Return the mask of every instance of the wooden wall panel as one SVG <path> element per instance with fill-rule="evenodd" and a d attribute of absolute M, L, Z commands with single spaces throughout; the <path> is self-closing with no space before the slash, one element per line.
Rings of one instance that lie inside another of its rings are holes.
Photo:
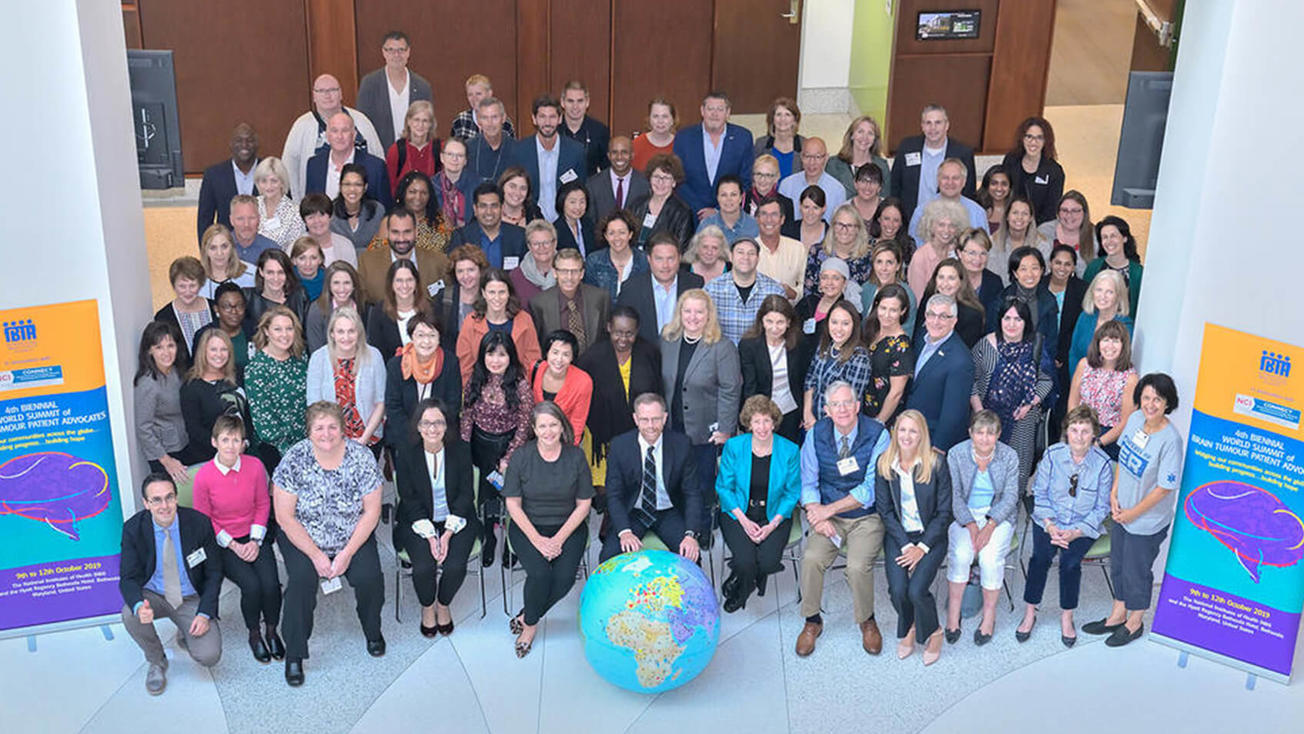
<path fill-rule="evenodd" d="M 987 107 L 981 150 L 992 153 L 1008 152 L 1018 126 L 1026 117 L 1043 114 L 1053 35 L 1056 2 L 1049 2 L 1027 3 L 1006 2 L 1002 7 L 996 25 L 996 44 L 993 59 L 988 97 L 992 102 Z"/>
<path fill-rule="evenodd" d="M 138 0 L 142 48 L 174 50 L 185 171 L 193 174 L 229 156 L 230 132 L 239 121 L 248 121 L 258 130 L 262 155 L 280 155 L 291 123 L 306 110 L 311 97 L 304 0 L 224 0 L 221 4 L 201 0 Z"/>
<path fill-rule="evenodd" d="M 700 102 L 711 85 L 712 3 L 699 0 L 662 0 L 653 4 L 642 0 L 613 0 L 614 52 L 612 56 L 612 78 L 619 81 L 612 89 L 612 133 L 629 135 L 646 127 L 647 102 L 654 96 L 662 95 L 673 101 L 677 109 L 681 126 L 700 122 Z"/>
<path fill-rule="evenodd" d="M 480 73 L 491 77 L 496 95 L 502 98 L 514 123 L 520 120 L 517 108 L 517 53 L 516 2 L 512 0 L 478 0 L 473 5 L 453 0 L 367 0 L 357 3 L 355 17 L 358 78 L 383 65 L 380 40 L 388 30 L 401 30 L 411 37 L 412 47 L 409 66 L 432 84 L 439 137 L 446 137 L 453 118 L 467 107 L 464 82 L 471 74 Z M 475 22 L 468 20 L 468 12 L 474 12 Z"/>
<path fill-rule="evenodd" d="M 122 2 L 122 8 L 126 48 L 131 49 L 143 49 L 139 8 L 136 2 Z"/>
<path fill-rule="evenodd" d="M 516 14 L 517 39 L 516 46 L 516 92 L 515 107 L 519 113 L 516 119 L 517 137 L 524 137 L 533 133 L 531 102 L 535 96 L 547 90 L 549 86 L 549 3 L 545 0 L 526 0 L 517 3 Z"/>
<path fill-rule="evenodd" d="M 888 115 L 893 147 L 904 137 L 920 134 L 920 113 L 925 104 L 940 103 L 947 108 L 950 124 L 950 136 L 969 145 L 980 145 L 986 111 L 991 58 L 982 54 L 970 55 L 908 56 L 896 58 L 894 65 Z"/>
<path fill-rule="evenodd" d="M 611 4 L 606 1 L 584 0 L 550 0 L 551 11 L 549 21 L 549 74 L 546 91 L 560 97 L 562 86 L 571 79 L 579 79 L 588 86 L 591 100 L 589 114 L 605 123 L 610 121 L 611 76 Z"/>
<path fill-rule="evenodd" d="M 309 54 L 309 73 L 313 79 L 322 74 L 330 74 L 336 77 L 340 83 L 344 105 L 354 106 L 356 100 L 356 94 L 360 77 L 358 73 L 358 49 L 361 44 L 355 44 L 354 0 L 304 0 L 306 10 Z M 311 90 L 309 89 L 307 102 L 311 104 Z"/>
<path fill-rule="evenodd" d="M 797 98 L 801 27 L 780 16 L 791 8 L 790 0 L 729 0 L 715 3 L 715 21 L 713 47 L 712 87 L 726 91 L 731 97 L 732 111 L 736 114 L 765 113 L 774 99 L 780 96 Z"/>

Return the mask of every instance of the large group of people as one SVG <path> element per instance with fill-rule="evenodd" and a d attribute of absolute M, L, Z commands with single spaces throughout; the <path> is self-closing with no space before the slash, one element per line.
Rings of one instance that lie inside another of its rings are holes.
<path fill-rule="evenodd" d="M 519 138 L 487 76 L 466 79 L 468 105 L 441 138 L 426 79 L 407 69 L 408 36 L 391 32 L 382 43 L 387 66 L 363 78 L 356 109 L 343 106 L 338 79 L 324 74 L 313 82 L 313 108 L 295 121 L 281 157 L 260 157 L 257 131 L 243 122 L 231 134 L 231 159 L 206 170 L 198 214 L 199 257 L 179 257 L 168 270 L 175 294 L 141 336 L 135 399 L 136 431 L 151 472 L 140 487 L 146 508 L 123 529 L 123 618 L 149 661 L 148 692 L 163 691 L 167 662 L 150 622 L 170 616 L 195 660 L 211 666 L 220 654 L 215 594 L 223 576 L 237 583 L 252 655 L 259 661 L 284 660 L 287 684 L 302 685 L 316 599 L 350 581 L 369 655 L 386 653 L 379 618 L 385 595 L 375 537 L 387 475 L 396 485 L 394 545 L 406 551 L 426 637 L 453 634 L 450 606 L 472 563 L 524 568 L 524 606 L 509 619 L 517 656 L 529 654 L 540 619 L 573 587 L 596 511 L 600 560 L 658 544 L 697 562 L 719 535 L 731 560 L 721 591 L 724 612 L 740 610 L 802 539 L 799 657 L 812 654 L 821 631 L 825 574 L 843 556 L 864 651 L 881 653 L 872 574 L 882 554 L 901 659 L 920 647 L 927 666 L 960 637 L 960 598 L 976 563 L 984 602 L 973 642 L 987 644 L 1021 508 L 1031 526 L 1032 551 L 1018 640 L 1031 636 L 1050 564 L 1058 551 L 1062 641 L 1073 644 L 1081 559 L 1098 536 L 1111 534 L 1116 603 L 1107 618 L 1082 627 L 1121 645 L 1139 636 L 1151 593 L 1150 565 L 1173 517 L 1182 439 L 1166 417 L 1178 400 L 1166 374 L 1137 375 L 1130 334 L 1143 270 L 1127 222 L 1112 216 L 1092 224 L 1084 196 L 1066 187 L 1049 121 L 1028 117 L 1004 161 L 978 177 L 971 148 L 951 138 L 945 108 L 925 107 L 919 135 L 900 140 L 890 167 L 876 120 L 857 117 L 838 146 L 798 134 L 801 114 L 793 99 L 775 100 L 762 139 L 730 121 L 730 97 L 714 90 L 701 99 L 701 123 L 680 128 L 672 101 L 651 100 L 646 133 L 625 138 L 589 114 L 587 86 L 574 80 L 529 107 L 535 134 Z M 942 611 L 931 589 L 944 563 L 950 598 Z M 190 489 L 193 508 L 177 507 L 178 488 Z"/>

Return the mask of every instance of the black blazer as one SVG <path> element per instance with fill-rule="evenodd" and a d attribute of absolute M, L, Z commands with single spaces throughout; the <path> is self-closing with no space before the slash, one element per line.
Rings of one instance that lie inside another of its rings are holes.
<path fill-rule="evenodd" d="M 420 519 L 431 520 L 433 515 L 431 478 L 426 464 L 423 446 L 419 442 L 406 444 L 396 451 L 396 487 L 399 500 L 397 511 L 398 526 L 410 531 L 412 523 Z M 473 483 L 473 465 L 469 444 L 455 439 L 455 421 L 450 420 L 444 450 L 446 499 L 450 513 L 466 519 L 470 523 L 476 520 L 475 489 Z"/>
<path fill-rule="evenodd" d="M 231 227 L 229 212 L 230 202 L 237 192 L 232 159 L 227 159 L 205 169 L 198 198 L 197 221 L 197 241 L 202 240 L 203 232 L 215 222 Z M 256 196 L 258 192 L 255 184 L 252 194 Z"/>
<path fill-rule="evenodd" d="M 934 462 L 932 474 L 929 482 L 914 481 L 914 492 L 921 522 L 924 526 L 921 542 L 931 548 L 945 548 L 948 541 L 947 529 L 952 520 L 952 491 L 950 474 L 944 453 L 934 449 Z M 901 489 L 899 477 L 894 471 L 889 479 L 880 472 L 876 472 L 875 491 L 875 507 L 884 524 L 885 532 L 885 556 L 892 558 L 899 554 L 902 547 L 911 543 L 901 519 Z"/>
<path fill-rule="evenodd" d="M 660 393 L 662 388 L 659 342 L 652 343 L 637 337 L 632 348 L 630 371 L 630 387 L 626 395 L 612 344 L 605 336 L 582 354 L 575 364 L 589 374 L 593 382 L 593 398 L 590 403 L 587 425 L 593 437 L 595 459 L 601 459 L 609 442 L 616 436 L 634 429 L 633 412 L 633 400 L 643 393 Z"/>
<path fill-rule="evenodd" d="M 366 197 L 375 200 L 387 211 L 392 207 L 393 203 L 388 175 L 384 158 L 356 150 L 353 162 L 362 165 L 366 171 L 367 184 Z M 306 193 L 324 192 L 329 162 L 330 149 L 328 147 L 310 158 L 306 165 L 305 185 Z"/>
<path fill-rule="evenodd" d="M 524 228 L 504 222 L 499 224 L 502 249 L 505 267 L 508 258 L 516 258 L 519 266 L 519 261 L 524 258 L 527 248 L 525 241 Z M 479 220 L 473 218 L 464 226 L 454 231 L 447 247 L 448 252 L 463 244 L 470 244 L 480 247 L 483 233 Z"/>
<path fill-rule="evenodd" d="M 684 513 L 685 527 L 703 536 L 707 531 L 702 493 L 691 443 L 687 436 L 667 429 L 663 434 L 661 463 L 665 487 L 673 506 Z M 613 438 L 607 454 L 606 497 L 608 511 L 611 517 L 611 531 L 615 533 L 631 528 L 630 509 L 639 499 L 643 470 L 638 430 L 632 430 Z M 679 539 L 662 538 L 668 547 L 675 548 Z"/>
<path fill-rule="evenodd" d="M 648 237 L 654 232 L 667 231 L 676 237 L 682 250 L 686 247 L 696 230 L 697 222 L 696 215 L 686 202 L 673 192 L 664 204 Z M 644 220 L 649 211 L 649 206 L 651 195 L 650 191 L 636 199 L 628 202 L 627 208 L 633 216 L 638 228 L 642 229 Z M 636 231 L 635 235 L 636 241 L 641 238 Z"/>
<path fill-rule="evenodd" d="M 1062 314 L 1059 318 L 1059 326 L 1055 357 L 1058 362 L 1063 364 L 1062 370 L 1066 368 L 1070 377 L 1076 366 L 1067 364 L 1074 327 L 1083 309 L 1083 302 L 1088 288 L 1087 283 L 1076 275 L 1070 275 L 1064 295 Z M 1049 288 L 1049 274 L 1043 280 L 1043 287 Z M 1062 392 L 1067 392 L 1068 382 L 1063 382 Z"/>
<path fill-rule="evenodd" d="M 756 394 L 770 396 L 773 389 L 773 375 L 765 336 L 741 339 L 738 345 L 739 358 L 743 382 L 742 401 Z M 804 383 L 811 360 L 808 339 L 798 338 L 796 348 L 787 351 L 787 360 L 789 389 L 799 406 L 804 392 Z"/>
<path fill-rule="evenodd" d="M 894 161 L 891 170 L 891 191 L 902 200 L 906 210 L 902 214 L 904 222 L 909 222 L 918 203 L 918 192 L 921 164 L 907 165 L 906 158 L 908 154 L 921 154 L 925 142 L 922 134 L 903 139 L 897 147 Z M 958 158 L 966 166 L 968 174 L 962 191 L 963 195 L 976 200 L 976 182 L 980 177 L 975 169 L 974 153 L 972 148 L 949 137 L 943 158 Z"/>
<path fill-rule="evenodd" d="M 209 517 L 191 508 L 179 505 L 175 522 L 179 523 L 182 557 L 177 559 L 179 568 L 186 568 L 191 584 L 200 595 L 198 611 L 216 620 L 218 616 L 218 601 L 223 577 L 220 552 Z M 119 589 L 125 604 L 131 608 L 143 600 L 143 588 L 154 574 L 156 563 L 155 537 L 151 513 L 147 510 L 141 510 L 123 523 L 121 547 Z M 191 567 L 186 559 L 199 548 L 204 550 L 205 559 Z"/>
<path fill-rule="evenodd" d="M 264 313 L 274 306 L 281 305 L 267 299 L 257 292 L 255 288 L 250 287 L 244 289 L 246 297 L 246 314 L 243 328 L 246 335 L 252 338 L 256 334 L 258 324 Z M 308 303 L 307 295 L 303 287 L 299 286 L 288 293 L 284 305 L 292 311 L 298 317 L 301 328 L 306 322 Z"/>
<path fill-rule="evenodd" d="M 403 345 L 397 321 L 389 317 L 385 312 L 383 303 L 375 303 L 370 306 L 365 316 L 365 329 L 368 343 L 379 351 L 383 359 L 387 361 L 391 359 Z"/>
<path fill-rule="evenodd" d="M 389 445 L 398 448 L 417 439 L 409 433 L 412 413 L 419 401 L 416 380 L 402 378 L 401 355 L 388 358 L 385 394 L 386 423 L 388 428 L 383 436 Z M 442 401 L 451 414 L 446 417 L 451 435 L 459 422 L 462 394 L 460 368 L 455 352 L 445 348 L 442 370 L 432 384 L 430 396 Z"/>
<path fill-rule="evenodd" d="M 596 221 L 601 219 L 616 208 L 615 194 L 609 169 L 605 168 L 589 178 L 586 184 L 590 201 L 589 212 Z M 631 169 L 627 188 L 624 192 L 624 204 L 627 209 L 631 202 L 650 192 L 650 183 L 642 172 Z"/>
<path fill-rule="evenodd" d="M 1022 195 L 1028 199 L 1032 207 L 1035 220 L 1038 225 L 1056 219 L 1065 181 L 1065 172 L 1060 164 L 1043 156 L 1036 171 L 1030 175 L 1022 167 L 1022 153 L 1008 153 L 1003 160 L 1003 166 L 1011 182 L 1011 195 Z"/>
<path fill-rule="evenodd" d="M 180 365 L 187 367 L 194 362 L 190 344 L 186 342 L 175 311 L 172 302 L 168 302 L 154 314 L 154 320 L 171 324 L 176 329 L 176 333 L 181 337 L 177 344 L 177 360 Z M 204 298 L 212 315 L 213 322 L 216 322 L 217 316 L 214 304 L 212 300 Z"/>
<path fill-rule="evenodd" d="M 584 250 L 582 254 L 586 255 L 601 249 L 606 249 L 608 245 L 604 239 L 600 241 L 594 234 L 594 222 L 586 215 L 580 219 L 580 228 L 584 243 Z M 566 248 L 579 250 L 579 246 L 565 219 L 560 216 L 554 223 L 557 235 L 556 248 L 559 251 Z"/>
<path fill-rule="evenodd" d="M 654 345 L 659 345 L 661 337 L 656 324 L 656 310 L 652 287 L 653 274 L 648 271 L 631 275 L 622 288 L 617 301 L 617 305 L 626 305 L 635 309 L 639 315 L 639 336 Z M 681 268 L 678 274 L 676 295 L 676 299 L 684 292 L 691 289 L 703 287 L 704 281 L 701 276 Z"/>

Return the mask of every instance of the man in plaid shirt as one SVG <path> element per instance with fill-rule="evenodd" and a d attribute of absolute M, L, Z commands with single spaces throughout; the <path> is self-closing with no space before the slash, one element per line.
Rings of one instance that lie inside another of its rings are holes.
<path fill-rule="evenodd" d="M 470 108 L 459 113 L 453 120 L 450 136 L 464 140 L 470 140 L 480 135 L 480 129 L 476 119 L 479 102 L 484 98 L 493 96 L 492 84 L 487 76 L 480 74 L 474 74 L 468 78 L 465 84 L 468 101 Z M 514 128 L 510 118 L 504 116 L 503 131 L 507 138 L 514 138 Z"/>
<path fill-rule="evenodd" d="M 769 295 L 786 296 L 783 286 L 772 278 L 757 272 L 759 257 L 759 244 L 751 238 L 740 238 L 731 245 L 731 261 L 732 269 L 713 279 L 705 285 L 705 289 L 716 305 L 721 329 L 724 335 L 737 345 L 742 336 L 753 324 L 762 302 Z"/>

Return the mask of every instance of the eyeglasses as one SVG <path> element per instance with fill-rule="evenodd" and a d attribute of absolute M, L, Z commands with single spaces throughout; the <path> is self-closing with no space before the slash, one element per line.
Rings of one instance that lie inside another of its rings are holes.
<path fill-rule="evenodd" d="M 827 158 L 827 154 L 802 154 L 802 160 L 821 160 Z"/>
<path fill-rule="evenodd" d="M 651 181 L 656 181 L 666 183 L 674 183 L 675 180 L 673 176 L 660 173 L 656 173 L 658 174 L 653 174 L 650 178 Z"/>
<path fill-rule="evenodd" d="M 925 313 L 925 319 L 944 320 L 948 320 L 956 318 L 956 316 L 949 313 L 937 313 L 929 311 Z"/>
<path fill-rule="evenodd" d="M 831 401 L 827 403 L 828 407 L 834 409 L 843 409 L 857 406 L 857 401 L 851 400 L 839 400 L 837 401 Z"/>
<path fill-rule="evenodd" d="M 341 93 L 341 87 L 334 87 L 332 88 L 326 88 L 322 89 L 316 88 L 313 89 L 314 93 L 323 94 L 337 94 Z"/>
<path fill-rule="evenodd" d="M 844 230 L 844 231 L 855 230 L 857 227 L 856 223 L 840 222 L 835 222 L 834 225 L 837 229 Z"/>
<path fill-rule="evenodd" d="M 554 269 L 557 274 L 562 275 L 578 275 L 583 273 L 583 268 L 567 268 L 555 267 Z"/>
<path fill-rule="evenodd" d="M 1069 497 L 1076 497 L 1078 487 L 1079 475 L 1075 473 L 1070 477 L 1069 492 Z"/>
<path fill-rule="evenodd" d="M 778 178 L 778 173 L 766 172 L 754 172 L 753 175 L 754 178 L 763 178 L 767 179 L 772 178 Z"/>
<path fill-rule="evenodd" d="M 1059 209 L 1059 213 L 1068 215 L 1075 214 L 1081 214 L 1085 211 L 1079 207 L 1070 208 L 1066 207 L 1062 207 Z"/>
<path fill-rule="evenodd" d="M 418 429 L 422 431 L 430 430 L 438 428 L 444 428 L 447 424 L 445 420 L 439 419 L 431 421 L 423 420 L 418 423 Z"/>
<path fill-rule="evenodd" d="M 159 506 L 171 504 L 175 504 L 177 501 L 177 496 L 174 492 L 162 497 L 146 498 L 145 503 L 151 506 Z"/>
<path fill-rule="evenodd" d="M 1024 140 L 1029 141 L 1039 142 L 1044 141 L 1044 135 L 1036 135 L 1028 133 L 1024 135 Z"/>

